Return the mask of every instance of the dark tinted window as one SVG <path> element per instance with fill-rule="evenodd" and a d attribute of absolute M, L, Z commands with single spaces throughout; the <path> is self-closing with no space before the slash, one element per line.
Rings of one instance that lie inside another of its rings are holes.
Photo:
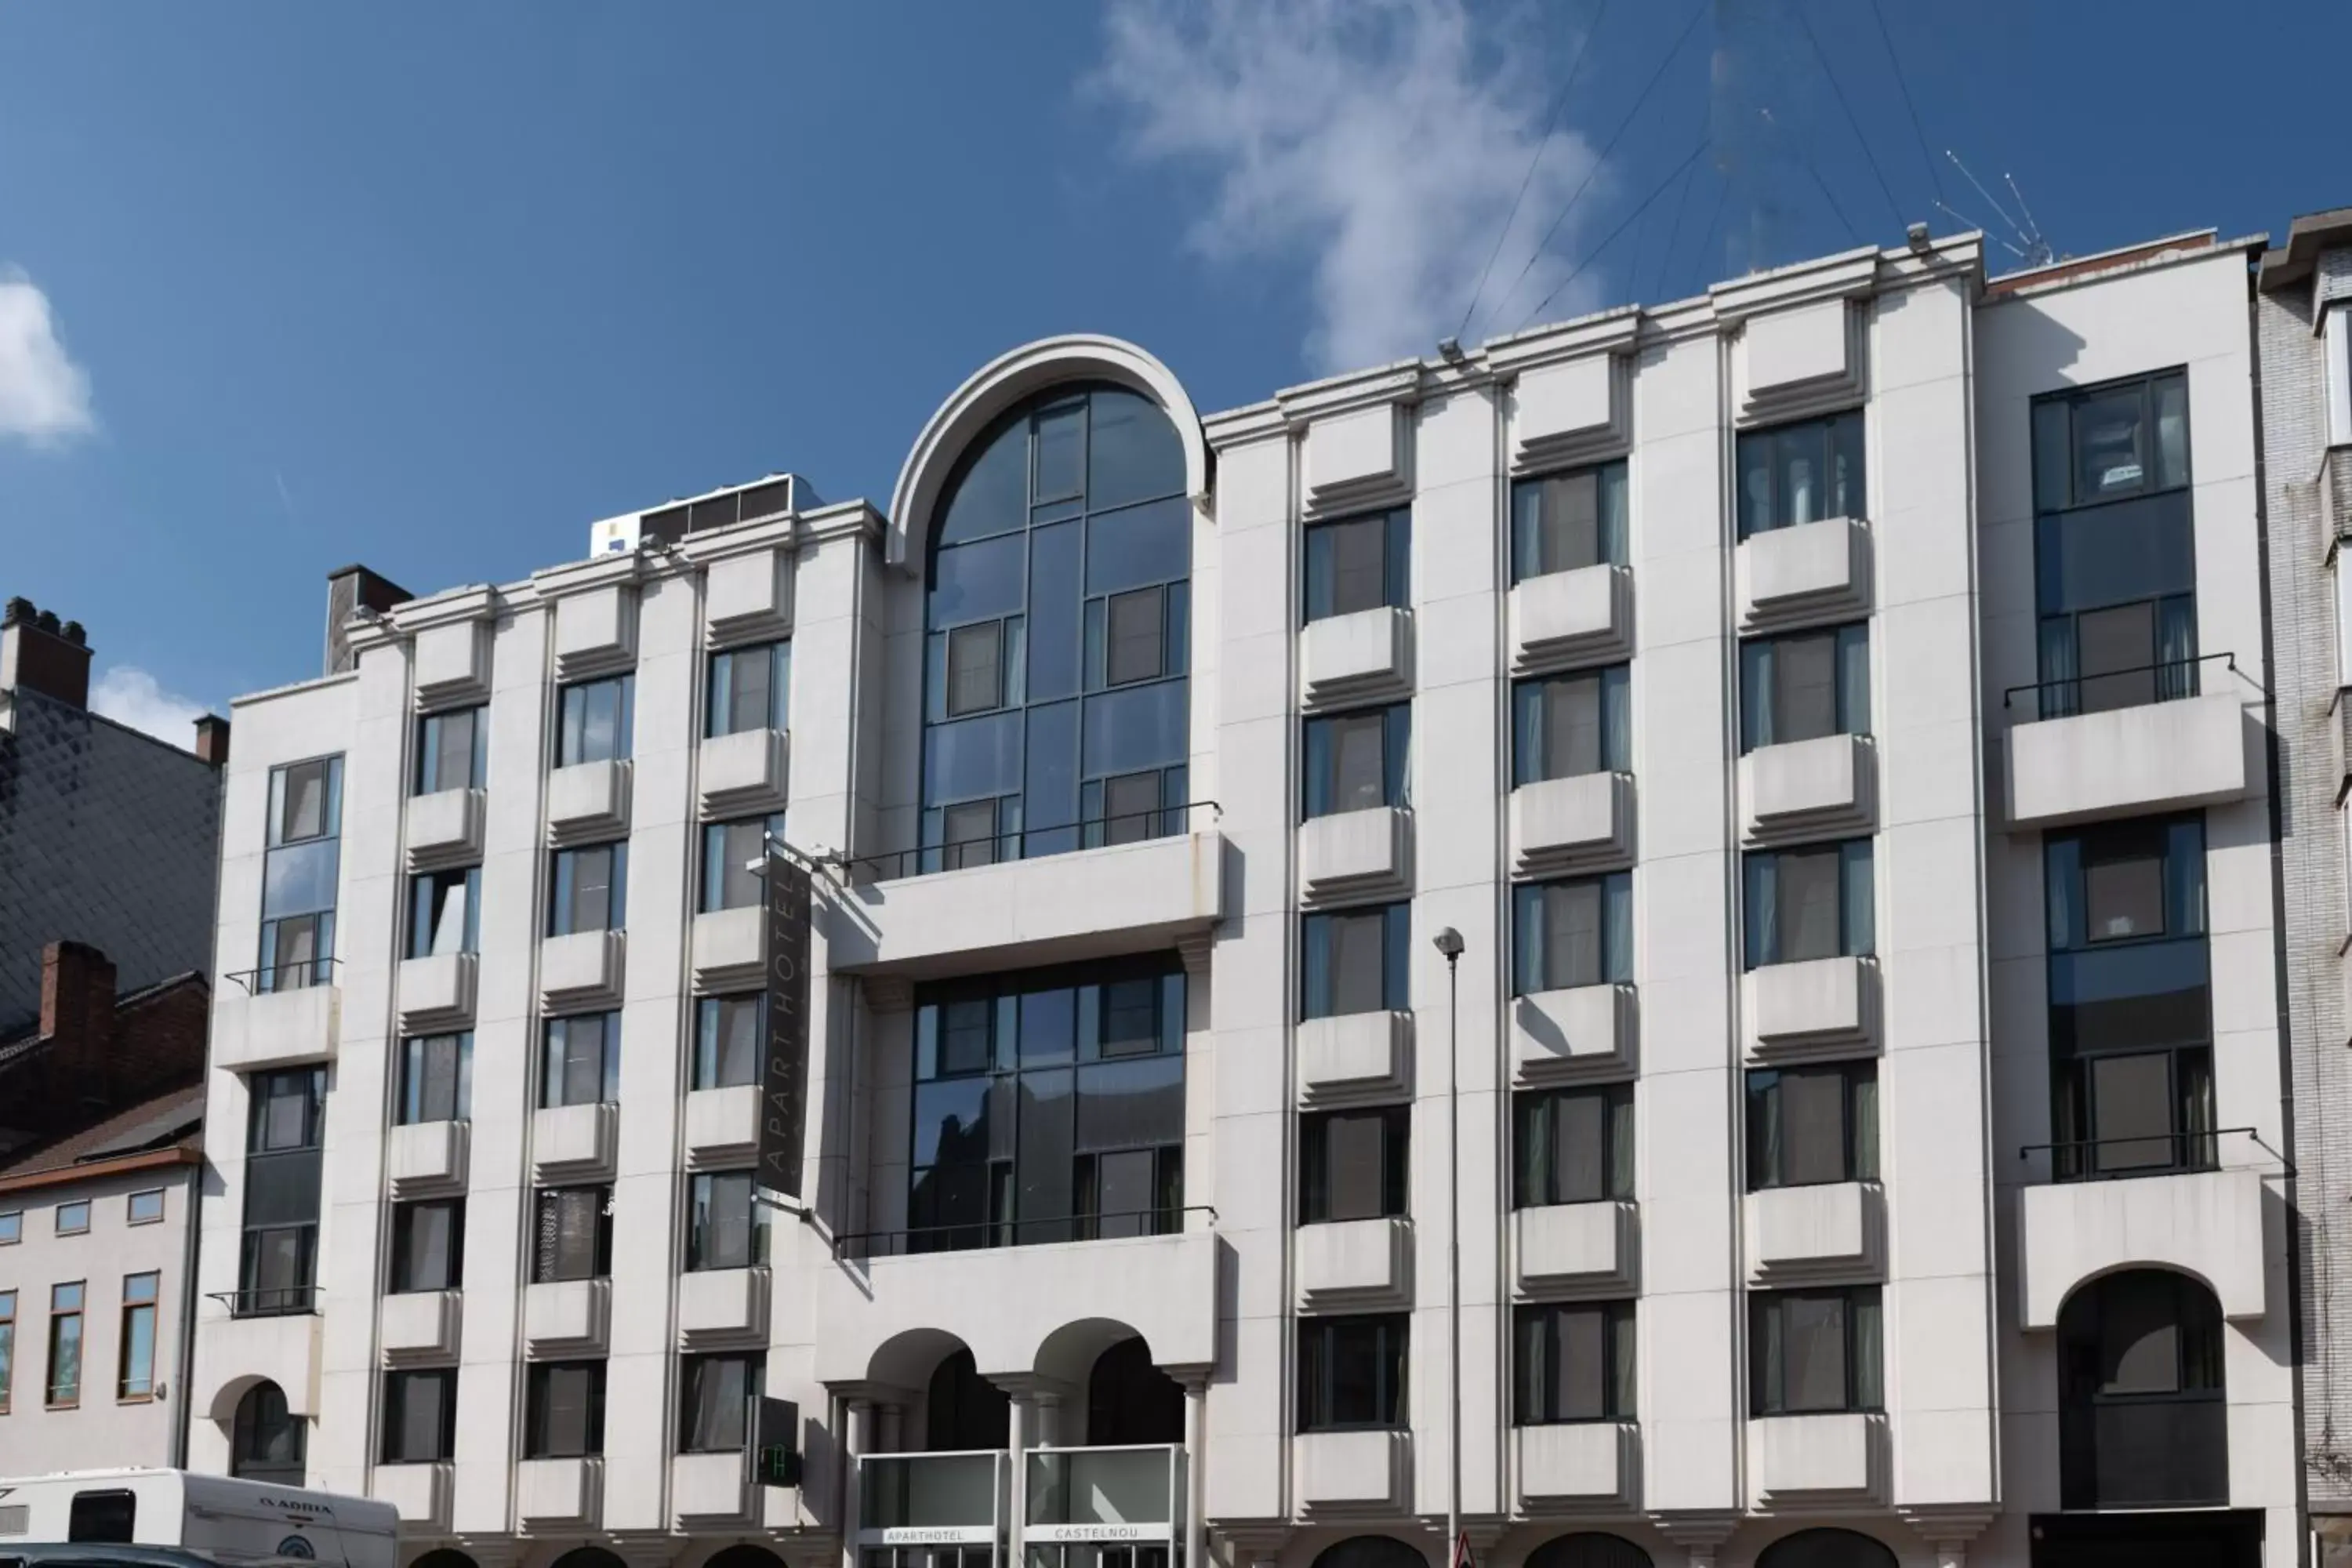
<path fill-rule="evenodd" d="M 1876 1064 L 1863 1062 L 1751 1070 L 1747 1075 L 1747 1136 L 1749 1190 L 1879 1179 Z"/>
<path fill-rule="evenodd" d="M 1633 1418 L 1636 1411 L 1635 1306 L 1630 1301 L 1521 1306 L 1515 1310 L 1513 1415 L 1519 1426 Z"/>
<path fill-rule="evenodd" d="M 525 1444 L 526 1458 L 572 1458 L 601 1455 L 603 1447 L 605 1382 L 604 1362 L 536 1363 L 528 1370 Z"/>
<path fill-rule="evenodd" d="M 1749 1295 L 1751 1416 L 1882 1409 L 1883 1320 L 1877 1286 L 1755 1293 Z"/>
<path fill-rule="evenodd" d="M 1514 582 L 1602 563 L 1623 565 L 1627 558 L 1627 466 L 1621 461 L 1577 470 L 1515 480 L 1512 486 L 1512 556 Z"/>
<path fill-rule="evenodd" d="M 454 1457 L 456 1371 L 450 1368 L 427 1371 L 387 1373 L 384 1378 L 381 1462 L 388 1464 L 445 1461 Z"/>
<path fill-rule="evenodd" d="M 1520 681 L 1513 687 L 1513 771 L 1515 785 L 1604 772 L 1622 772 L 1631 769 L 1629 667 L 1619 667 Z"/>
<path fill-rule="evenodd" d="M 627 674 L 563 687 L 559 695 L 558 766 L 626 759 L 632 754 L 634 675 Z"/>
<path fill-rule="evenodd" d="M 1741 537 L 1839 517 L 1860 518 L 1866 515 L 1863 414 L 1855 411 L 1741 434 L 1738 437 L 1738 531 Z"/>
<path fill-rule="evenodd" d="M 1407 1007 L 1410 905 L 1400 903 L 1309 915 L 1303 920 L 1302 1017 L 1306 1020 Z"/>
<path fill-rule="evenodd" d="M 1874 897 L 1871 840 L 1856 839 L 1843 843 L 1748 854 L 1745 859 L 1747 967 L 1870 953 L 1874 950 Z"/>
<path fill-rule="evenodd" d="M 1306 619 L 1309 622 L 1385 606 L 1409 607 L 1410 509 L 1400 508 L 1389 512 L 1313 525 L 1306 529 Z"/>
<path fill-rule="evenodd" d="M 424 716 L 417 721 L 417 757 L 415 794 L 426 795 L 452 789 L 484 787 L 486 780 L 487 734 L 487 708 L 478 707 Z"/>
<path fill-rule="evenodd" d="M 1633 975 L 1631 874 L 1616 873 L 1602 877 L 1513 886 L 1514 994 L 1524 995 L 1597 984 L 1630 983 Z"/>
<path fill-rule="evenodd" d="M 1300 1118 L 1302 1177 L 1300 1222 L 1304 1224 L 1400 1216 L 1407 1213 L 1411 1107 L 1396 1106 L 1373 1109 L 1327 1111 Z"/>
<path fill-rule="evenodd" d="M 1402 1426 L 1405 1423 L 1409 1317 L 1403 1314 L 1298 1319 L 1298 1415 L 1301 1432 Z"/>
<path fill-rule="evenodd" d="M 1305 725 L 1306 817 L 1311 818 L 1349 811 L 1409 805 L 1411 711 L 1408 703 L 1309 719 Z"/>
<path fill-rule="evenodd" d="M 1633 1085 L 1622 1084 L 1591 1089 L 1522 1092 L 1514 1097 L 1515 1204 L 1521 1208 L 1633 1198 L 1635 1180 L 1634 1107 Z"/>
<path fill-rule="evenodd" d="M 1740 643 L 1742 750 L 1796 742 L 1839 733 L 1866 736 L 1871 731 L 1868 630 L 1865 623 L 1853 626 L 1747 640 Z"/>

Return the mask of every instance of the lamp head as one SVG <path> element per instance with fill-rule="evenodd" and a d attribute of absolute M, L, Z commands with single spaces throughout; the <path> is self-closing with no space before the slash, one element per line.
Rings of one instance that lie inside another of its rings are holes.
<path fill-rule="evenodd" d="M 1458 931 L 1449 926 L 1441 929 L 1433 938 L 1433 943 L 1450 964 L 1458 960 L 1465 949 L 1465 942 Z"/>

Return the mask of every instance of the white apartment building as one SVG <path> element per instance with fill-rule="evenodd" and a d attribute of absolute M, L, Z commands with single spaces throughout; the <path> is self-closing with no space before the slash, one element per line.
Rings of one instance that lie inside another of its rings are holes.
<path fill-rule="evenodd" d="M 225 816 L 192 1463 L 394 1500 L 428 1566 L 979 1568 L 1403 1568 L 1443 1561 L 1451 1503 L 1481 1561 L 1532 1568 L 2294 1563 L 2299 1535 L 2247 248 L 2199 235 L 1988 284 L 1977 239 L 1917 237 L 1332 380 L 1205 419 L 1148 352 L 1094 336 L 1033 342 L 978 370 L 919 433 L 887 507 L 818 503 L 790 476 L 599 525 L 623 551 L 418 599 L 344 574 L 325 677 L 240 700 Z M 764 835 L 818 864 L 803 1215 L 755 1201 Z M 798 1405 L 800 1484 L 751 1485 L 744 1397 Z"/>

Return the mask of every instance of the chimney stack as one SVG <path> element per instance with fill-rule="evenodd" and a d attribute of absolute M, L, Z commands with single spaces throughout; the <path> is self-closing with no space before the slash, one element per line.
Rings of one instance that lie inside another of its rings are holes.
<path fill-rule="evenodd" d="M 58 1065 L 68 1078 L 58 1085 L 60 1090 L 88 1101 L 103 1102 L 113 1076 L 109 1048 L 113 1032 L 117 969 L 99 949 L 75 941 L 49 942 L 43 951 L 40 1032 L 62 1051 Z"/>
<path fill-rule="evenodd" d="M 194 720 L 195 738 L 194 753 L 202 760 L 217 768 L 224 768 L 228 761 L 231 729 L 230 721 L 215 714 L 206 713 Z"/>
<path fill-rule="evenodd" d="M 91 654 L 84 628 L 76 621 L 60 622 L 54 612 L 38 610 L 30 601 L 20 596 L 9 598 L 0 615 L 0 689 L 31 690 L 79 709 L 87 707 Z"/>
<path fill-rule="evenodd" d="M 330 573 L 324 675 L 350 672 L 355 662 L 348 640 L 347 623 L 361 611 L 386 612 L 415 595 L 363 565 L 352 564 Z"/>

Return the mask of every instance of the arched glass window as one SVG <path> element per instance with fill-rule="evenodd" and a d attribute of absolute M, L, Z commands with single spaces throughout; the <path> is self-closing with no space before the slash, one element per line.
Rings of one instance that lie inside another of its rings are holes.
<path fill-rule="evenodd" d="M 609 1550 L 594 1546 L 581 1546 L 567 1552 L 556 1559 L 550 1568 L 626 1568 L 624 1560 Z"/>
<path fill-rule="evenodd" d="M 1603 1532 L 1580 1532 L 1553 1539 L 1536 1549 L 1526 1560 L 1526 1568 L 1653 1568 L 1651 1556 L 1639 1546 L 1618 1536 Z"/>
<path fill-rule="evenodd" d="M 782 1559 L 771 1550 L 756 1544 L 740 1543 L 720 1550 L 706 1562 L 703 1568 L 784 1568 Z"/>
<path fill-rule="evenodd" d="M 2077 1290 L 2063 1306 L 2059 1318 L 2062 1506 L 2067 1509 L 2175 1507 L 2225 1504 L 2229 1500 L 2222 1326 L 2218 1302 L 2210 1289 L 2183 1274 L 2140 1268 L 2106 1276 Z"/>
<path fill-rule="evenodd" d="M 922 860 L 926 872 L 1182 832 L 1187 788 L 1191 519 L 1181 442 L 1158 405 L 1127 388 L 1085 384 L 1055 388 L 1010 411 L 965 456 L 935 517 L 927 575 Z"/>
<path fill-rule="evenodd" d="M 466 1553 L 452 1548 L 443 1547 L 427 1552 L 410 1564 L 408 1568 L 478 1568 L 474 1560 Z"/>
<path fill-rule="evenodd" d="M 1756 1568 L 1898 1568 L 1898 1559 L 1883 1542 L 1854 1531 L 1826 1528 L 1801 1531 L 1773 1542 L 1758 1556 Z"/>
<path fill-rule="evenodd" d="M 233 1423 L 230 1475 L 241 1479 L 301 1486 L 306 1475 L 306 1423 L 289 1414 L 283 1390 L 273 1382 L 264 1381 L 248 1389 L 239 1401 Z"/>
<path fill-rule="evenodd" d="M 1153 1362 L 1147 1343 L 1141 1337 L 1131 1337 L 1109 1346 L 1097 1356 L 1088 1379 L 1087 1443 L 1097 1447 L 1181 1443 L 1184 1440 L 1184 1399 L 1182 1388 Z"/>
<path fill-rule="evenodd" d="M 944 1358 L 931 1375 L 927 1391 L 926 1408 L 927 1448 L 936 1453 L 1005 1447 L 1010 1436 L 1010 1402 L 1003 1391 L 978 1373 L 972 1352 L 964 1348 Z"/>
<path fill-rule="evenodd" d="M 1390 1536 L 1362 1535 L 1346 1539 L 1327 1548 L 1316 1558 L 1312 1568 L 1430 1568 L 1423 1553 L 1411 1545 Z"/>

